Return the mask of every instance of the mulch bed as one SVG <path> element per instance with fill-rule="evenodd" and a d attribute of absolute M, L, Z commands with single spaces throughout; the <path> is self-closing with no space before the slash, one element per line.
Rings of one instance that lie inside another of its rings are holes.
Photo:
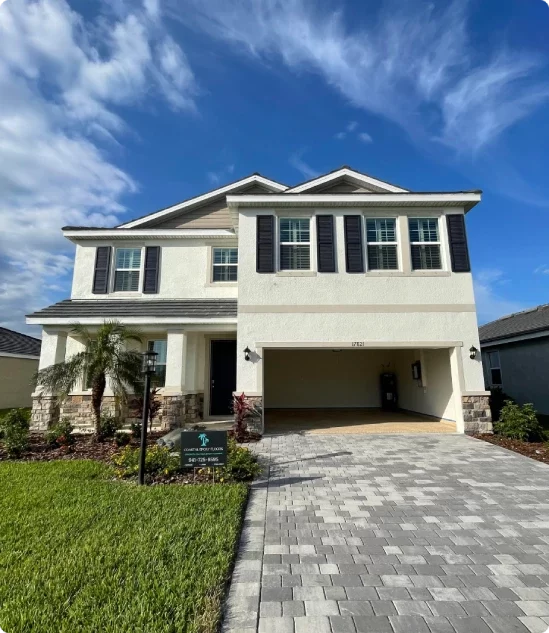
<path fill-rule="evenodd" d="M 45 443 L 43 434 L 31 434 L 29 450 L 20 457 L 21 461 L 43 461 L 88 459 L 110 463 L 114 455 L 120 452 L 124 448 L 119 446 L 112 440 L 106 440 L 102 442 L 96 442 L 91 435 L 75 435 L 75 441 L 70 447 L 52 448 Z M 166 433 L 149 433 L 147 445 L 151 446 L 155 444 L 157 439 Z M 0 443 L 0 462 L 9 458 Z M 140 443 L 138 439 L 132 438 L 129 446 L 138 447 Z"/>
<path fill-rule="evenodd" d="M 476 438 L 518 453 L 541 462 L 548 463 L 549 465 L 549 445 L 545 443 L 526 442 L 518 440 L 514 440 L 496 435 L 486 434 L 473 435 Z"/>

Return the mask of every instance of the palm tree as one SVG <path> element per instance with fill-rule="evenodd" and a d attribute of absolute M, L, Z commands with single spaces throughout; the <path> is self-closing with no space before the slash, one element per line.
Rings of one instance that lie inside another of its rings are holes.
<path fill-rule="evenodd" d="M 73 325 L 71 333 L 83 341 L 86 348 L 64 361 L 38 371 L 34 377 L 35 383 L 63 399 L 72 391 L 76 383 L 82 379 L 91 385 L 92 396 L 91 402 L 95 420 L 95 433 L 98 438 L 101 433 L 101 407 L 107 379 L 109 379 L 115 395 L 123 401 L 127 399 L 128 387 L 138 394 L 141 387 L 141 353 L 125 349 L 125 344 L 130 341 L 142 343 L 139 331 L 125 326 L 117 321 L 105 321 L 96 333 L 92 333 L 84 326 L 78 323 Z"/>

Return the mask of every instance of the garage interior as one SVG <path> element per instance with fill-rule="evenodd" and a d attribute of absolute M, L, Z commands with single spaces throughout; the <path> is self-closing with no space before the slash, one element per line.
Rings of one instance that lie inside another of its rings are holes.
<path fill-rule="evenodd" d="M 339 433 L 362 433 L 425 432 L 448 433 L 456 432 L 452 380 L 450 364 L 450 350 L 446 348 L 417 350 L 411 349 L 294 349 L 264 349 L 264 390 L 265 432 L 275 434 L 284 432 Z M 381 374 L 392 374 L 396 380 L 396 389 L 390 378 L 382 388 Z M 396 406 L 382 407 L 383 399 L 389 404 L 396 393 Z"/>

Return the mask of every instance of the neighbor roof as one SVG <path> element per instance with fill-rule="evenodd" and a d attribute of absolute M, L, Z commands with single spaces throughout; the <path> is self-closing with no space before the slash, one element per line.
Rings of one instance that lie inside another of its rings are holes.
<path fill-rule="evenodd" d="M 10 354 L 21 356 L 40 357 L 41 340 L 29 336 L 6 328 L 0 327 L 0 355 L 5 354 Z"/>
<path fill-rule="evenodd" d="M 52 319 L 56 318 L 77 320 L 88 318 L 98 318 L 105 319 L 121 317 L 139 317 L 203 319 L 236 318 L 237 314 L 237 299 L 179 300 L 137 300 L 65 300 L 26 316 L 31 319 L 42 318 Z"/>
<path fill-rule="evenodd" d="M 547 330 L 549 336 L 549 304 L 544 304 L 531 309 L 509 315 L 479 327 L 480 343 L 486 343 L 522 335 L 540 332 Z"/>

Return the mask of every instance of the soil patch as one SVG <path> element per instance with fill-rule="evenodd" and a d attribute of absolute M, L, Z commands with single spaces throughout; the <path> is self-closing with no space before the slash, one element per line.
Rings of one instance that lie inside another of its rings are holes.
<path fill-rule="evenodd" d="M 524 441 L 510 439 L 496 435 L 486 434 L 473 435 L 476 438 L 502 447 L 539 461 L 549 464 L 549 444 L 545 443 L 524 442 Z"/>

